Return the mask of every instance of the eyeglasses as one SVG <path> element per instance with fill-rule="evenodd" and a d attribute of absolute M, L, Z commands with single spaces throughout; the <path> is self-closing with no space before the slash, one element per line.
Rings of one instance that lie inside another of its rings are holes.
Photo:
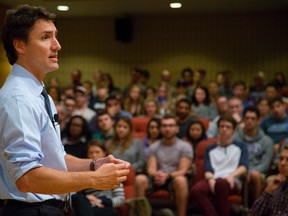
<path fill-rule="evenodd" d="M 170 124 L 164 125 L 164 124 L 160 126 L 164 128 L 171 127 L 169 128 L 177 126 L 176 124 Z"/>
<path fill-rule="evenodd" d="M 253 120 L 254 121 L 258 119 L 255 117 L 244 117 L 245 120 Z"/>

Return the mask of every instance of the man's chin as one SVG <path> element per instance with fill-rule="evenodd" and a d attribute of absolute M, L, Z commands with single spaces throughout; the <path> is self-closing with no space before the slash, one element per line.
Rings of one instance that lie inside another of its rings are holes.
<path fill-rule="evenodd" d="M 59 69 L 59 64 L 57 63 L 53 63 L 55 64 L 51 65 L 50 70 L 51 68 L 50 72 L 51 72 L 55 71 Z"/>

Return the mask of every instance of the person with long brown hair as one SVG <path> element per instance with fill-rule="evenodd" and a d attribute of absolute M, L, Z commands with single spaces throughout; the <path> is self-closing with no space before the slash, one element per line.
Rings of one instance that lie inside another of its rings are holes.
<path fill-rule="evenodd" d="M 143 114 L 143 98 L 141 94 L 141 90 L 140 86 L 135 84 L 130 87 L 128 95 L 124 100 L 123 106 L 124 110 L 131 113 L 133 117 L 134 116 L 138 116 Z"/>
<path fill-rule="evenodd" d="M 130 119 L 126 117 L 121 117 L 115 122 L 114 127 L 114 135 L 111 141 L 107 145 L 109 153 L 120 159 L 124 160 L 130 163 L 133 168 L 134 168 L 136 172 L 142 172 L 145 162 L 144 151 L 144 147 L 142 141 L 138 139 L 132 137 L 133 128 L 132 123 Z"/>

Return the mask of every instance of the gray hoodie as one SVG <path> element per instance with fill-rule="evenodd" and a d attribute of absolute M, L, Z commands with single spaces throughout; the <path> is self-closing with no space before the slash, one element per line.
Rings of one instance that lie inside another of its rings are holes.
<path fill-rule="evenodd" d="M 234 140 L 243 142 L 247 144 L 249 156 L 249 170 L 256 170 L 264 174 L 266 174 L 269 168 L 273 155 L 274 150 L 273 143 L 272 139 L 266 135 L 264 133 L 261 129 L 258 129 L 257 135 L 254 137 L 249 137 L 244 134 L 244 129 L 239 129 L 235 132 L 234 136 Z"/>

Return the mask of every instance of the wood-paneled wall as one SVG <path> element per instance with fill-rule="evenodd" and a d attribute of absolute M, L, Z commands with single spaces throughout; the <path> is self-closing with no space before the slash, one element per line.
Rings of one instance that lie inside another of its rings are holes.
<path fill-rule="evenodd" d="M 288 29 L 286 25 L 288 18 L 288 14 L 282 13 L 262 13 L 258 14 L 213 14 L 209 15 L 137 17 L 133 17 L 133 40 L 127 44 L 115 40 L 114 19 L 110 18 L 89 18 L 59 19 L 58 26 L 60 33 L 59 37 L 63 48 L 60 54 L 60 68 L 58 72 L 48 75 L 50 76 L 63 77 L 63 83 L 68 84 L 70 77 L 70 72 L 75 68 L 80 68 L 84 73 L 83 79 L 91 79 L 94 70 L 98 69 L 112 73 L 116 85 L 123 87 L 129 82 L 130 68 L 139 67 L 149 70 L 151 74 L 151 83 L 154 84 L 158 82 L 160 72 L 164 69 L 168 69 L 172 71 L 174 81 L 178 79 L 183 68 L 189 66 L 195 69 L 202 68 L 207 70 L 207 80 L 214 79 L 216 73 L 224 69 L 231 69 L 235 79 L 241 78 L 249 82 L 254 74 L 264 70 L 267 80 L 272 78 L 274 73 L 279 71 L 288 72 Z"/>
<path fill-rule="evenodd" d="M 283 12 L 275 13 L 217 14 L 174 16 L 140 16 L 132 17 L 133 23 L 133 38 L 131 42 L 123 43 L 115 40 L 114 18 L 109 17 L 81 18 L 58 18 L 57 26 L 59 31 L 59 40 L 62 46 L 59 57 L 60 69 L 48 75 L 46 81 L 52 77 L 58 77 L 63 85 L 69 84 L 71 71 L 76 67 L 84 71 L 83 80 L 91 80 L 93 72 L 97 69 L 111 73 L 117 86 L 124 87 L 129 81 L 130 69 L 137 66 L 151 72 L 151 84 L 157 84 L 159 77 L 159 73 L 164 69 L 169 69 L 172 73 L 173 82 L 178 79 L 181 71 L 184 67 L 203 68 L 208 72 L 206 81 L 214 78 L 216 73 L 224 69 L 231 69 L 235 80 L 241 78 L 250 83 L 253 76 L 259 71 L 264 71 L 267 80 L 272 78 L 274 73 L 279 71 L 288 72 L 288 66 L 288 30 L 287 26 L 288 20 L 288 14 Z M 0 46 L 1 57 L 4 51 Z M 0 60 L 3 62 L 3 56 Z"/>

